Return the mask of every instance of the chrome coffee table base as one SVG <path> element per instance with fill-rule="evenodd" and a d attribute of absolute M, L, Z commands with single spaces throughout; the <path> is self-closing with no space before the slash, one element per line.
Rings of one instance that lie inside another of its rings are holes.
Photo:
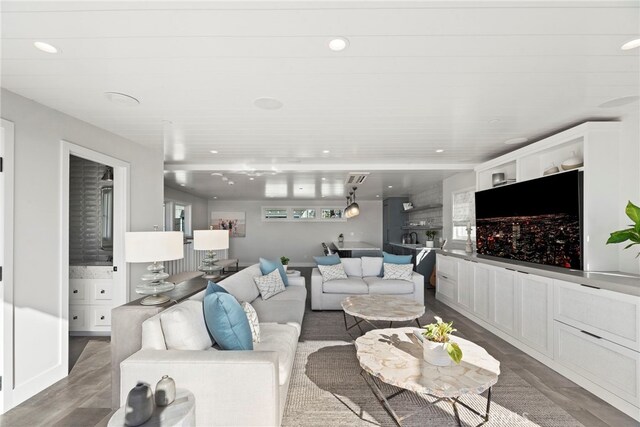
<path fill-rule="evenodd" d="M 402 389 L 386 396 L 377 384 L 378 379 L 362 369 L 360 373 L 366 383 L 385 410 L 393 419 L 398 426 L 402 426 L 402 421 L 441 401 L 446 401 L 452 404 L 453 409 L 456 420 L 458 426 L 462 426 L 458 408 L 459 404 L 481 418 L 482 420 L 476 427 L 482 426 L 489 420 L 489 416 L 491 400 L 491 387 L 488 388 L 487 395 L 487 402 L 484 415 L 460 400 L 460 396 L 453 398 L 439 397 L 429 394 L 427 395 L 437 399 L 403 416 L 399 416 L 391 406 L 390 400 L 406 392 L 412 393 L 410 390 Z"/>
<path fill-rule="evenodd" d="M 374 324 L 370 320 L 351 315 L 354 320 L 354 324 L 348 326 L 347 315 L 343 310 L 343 314 L 345 329 L 353 339 L 357 338 L 352 335 L 350 331 L 352 328 L 356 327 L 360 330 L 360 335 L 363 335 L 365 332 L 360 325 L 364 322 L 365 323 L 371 326 L 375 329 L 379 329 L 379 326 Z M 388 328 L 392 327 L 394 321 L 388 321 L 389 323 L 387 327 Z M 415 321 L 419 328 L 421 326 L 417 317 Z M 378 322 L 386 322 L 381 320 Z M 406 322 L 405 320 L 401 322 Z"/>

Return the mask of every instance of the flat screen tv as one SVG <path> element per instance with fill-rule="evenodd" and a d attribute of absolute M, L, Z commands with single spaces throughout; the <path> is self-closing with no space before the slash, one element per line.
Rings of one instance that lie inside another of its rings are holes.
<path fill-rule="evenodd" d="M 582 270 L 582 171 L 569 171 L 549 176 L 481 191 L 475 193 L 476 217 L 476 245 L 478 254 L 532 263 Z"/>

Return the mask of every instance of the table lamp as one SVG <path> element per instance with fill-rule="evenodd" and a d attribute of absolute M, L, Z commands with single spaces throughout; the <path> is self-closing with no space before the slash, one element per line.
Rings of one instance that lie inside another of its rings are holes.
<path fill-rule="evenodd" d="M 217 260 L 215 250 L 229 249 L 229 230 L 209 230 L 194 230 L 194 250 L 203 250 L 207 251 L 204 259 L 198 269 L 200 271 L 205 273 L 203 277 L 206 279 L 211 279 L 216 277 L 215 273 L 223 268 L 215 264 Z"/>
<path fill-rule="evenodd" d="M 125 261 L 131 263 L 153 262 L 146 269 L 150 272 L 141 276 L 142 282 L 136 286 L 136 293 L 148 296 L 141 301 L 141 305 L 153 305 L 162 304 L 169 301 L 169 297 L 160 294 L 174 289 L 175 285 L 164 280 L 170 276 L 164 272 L 163 261 L 175 260 L 183 258 L 184 236 L 182 232 L 170 231 L 171 232 L 154 231 L 150 232 L 125 232 Z"/>

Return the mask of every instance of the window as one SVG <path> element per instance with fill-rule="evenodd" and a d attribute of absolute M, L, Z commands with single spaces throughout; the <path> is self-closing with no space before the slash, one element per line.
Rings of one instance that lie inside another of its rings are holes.
<path fill-rule="evenodd" d="M 182 231 L 186 237 L 192 237 L 192 207 L 190 204 L 186 204 L 182 202 L 170 201 L 165 201 L 164 206 L 164 218 L 165 216 L 164 227 L 164 231 Z"/>
<path fill-rule="evenodd" d="M 471 223 L 471 239 L 474 240 L 476 228 L 475 225 L 475 193 L 473 188 L 470 188 L 452 193 L 452 236 L 453 240 L 467 240 L 467 226 Z"/>
<path fill-rule="evenodd" d="M 173 231 L 180 231 L 185 232 L 185 206 L 176 204 L 174 210 L 174 220 Z"/>
<path fill-rule="evenodd" d="M 321 207 L 317 208 L 313 207 L 262 207 L 262 221 L 315 222 L 325 222 L 338 221 L 342 222 L 346 221 L 343 208 L 331 207 Z"/>

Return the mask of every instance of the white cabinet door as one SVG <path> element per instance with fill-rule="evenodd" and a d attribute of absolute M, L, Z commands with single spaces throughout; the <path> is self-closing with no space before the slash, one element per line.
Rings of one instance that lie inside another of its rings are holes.
<path fill-rule="evenodd" d="M 517 327 L 517 338 L 524 343 L 544 354 L 553 357 L 553 279 L 525 273 L 519 272 L 516 274 L 517 300 L 516 312 L 518 316 Z"/>
<path fill-rule="evenodd" d="M 468 310 L 472 310 L 473 298 L 473 287 L 474 271 L 473 267 L 475 263 L 467 260 L 460 259 L 458 260 L 457 303 L 464 308 Z"/>
<path fill-rule="evenodd" d="M 474 263 L 473 274 L 473 299 L 472 310 L 475 315 L 484 320 L 489 321 L 491 320 L 490 310 L 491 288 L 491 284 L 493 280 L 493 268 L 487 265 L 478 263 Z"/>
<path fill-rule="evenodd" d="M 511 335 L 516 336 L 516 298 L 515 271 L 503 268 L 496 268 L 494 272 L 491 293 L 491 323 Z"/>

